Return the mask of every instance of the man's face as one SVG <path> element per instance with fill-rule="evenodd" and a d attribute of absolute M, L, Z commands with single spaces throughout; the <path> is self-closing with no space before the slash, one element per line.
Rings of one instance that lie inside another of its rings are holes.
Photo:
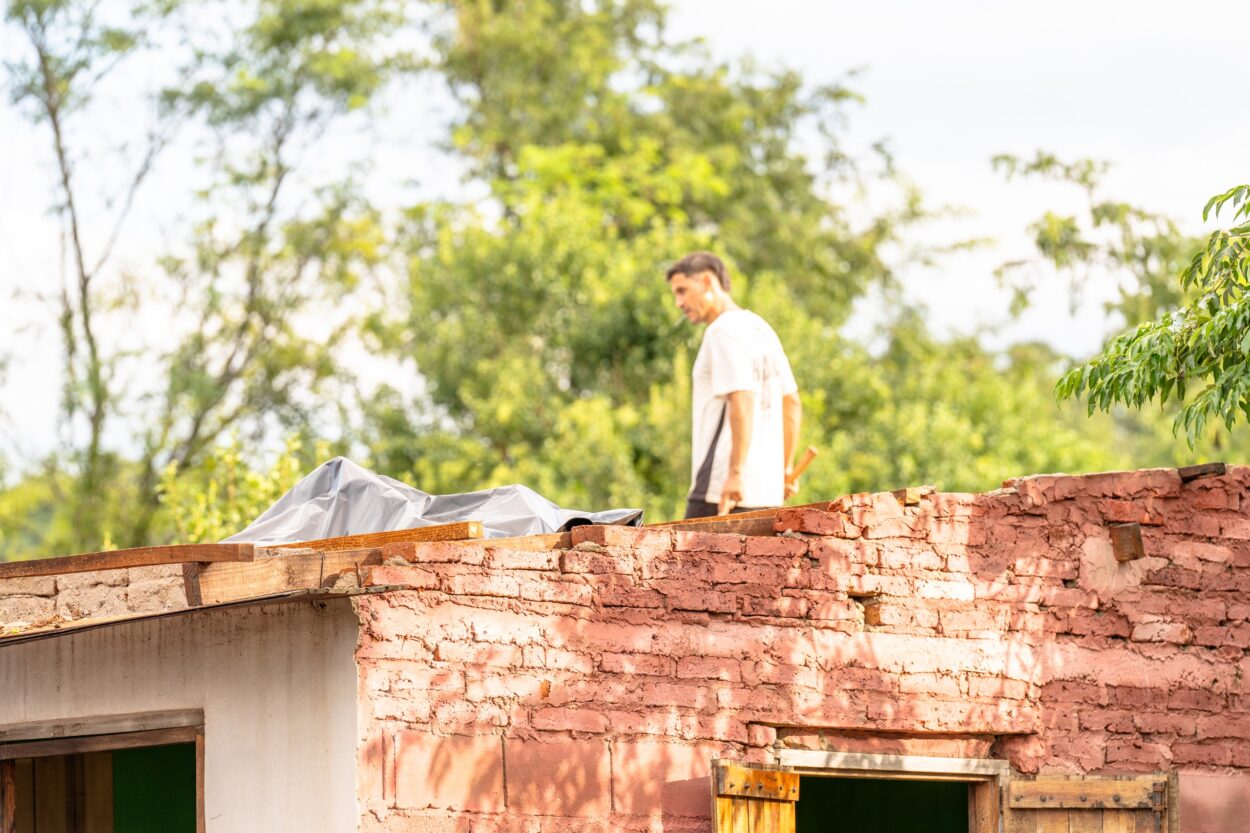
<path fill-rule="evenodd" d="M 676 305 L 690 322 L 698 324 L 706 320 L 713 306 L 714 296 L 711 283 L 716 277 L 711 273 L 706 271 L 692 276 L 679 273 L 672 276 L 669 283 Z"/>

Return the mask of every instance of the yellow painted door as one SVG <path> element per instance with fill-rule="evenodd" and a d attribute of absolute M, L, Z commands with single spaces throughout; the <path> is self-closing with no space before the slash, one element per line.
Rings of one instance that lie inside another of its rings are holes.
<path fill-rule="evenodd" d="M 1145 776 L 1108 776 L 1012 778 L 1008 787 L 1005 805 L 1005 833 L 1178 833 L 1168 819 L 1175 816 L 1175 795 L 1167 774 L 1158 773 Z"/>
<path fill-rule="evenodd" d="M 732 763 L 714 761 L 712 782 L 714 833 L 795 833 L 795 804 L 799 797 L 799 776 L 795 773 L 777 770 L 750 767 Z"/>

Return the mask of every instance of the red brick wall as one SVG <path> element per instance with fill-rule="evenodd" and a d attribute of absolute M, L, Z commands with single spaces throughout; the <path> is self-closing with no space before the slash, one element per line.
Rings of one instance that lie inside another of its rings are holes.
<path fill-rule="evenodd" d="M 371 569 L 369 583 L 411 588 L 358 599 L 362 830 L 707 830 L 709 759 L 716 756 L 768 763 L 781 746 L 1005 758 L 1023 773 L 1128 773 L 1180 768 L 1186 833 L 1229 830 L 1228 790 L 1244 790 L 1250 762 L 1250 521 L 1243 509 L 1250 468 L 1230 467 L 1228 474 L 1182 484 L 1175 470 L 1019 479 L 987 495 L 927 494 L 910 506 L 888 493 L 850 496 L 826 512 L 787 509 L 778 520 L 787 535 L 774 538 L 596 527 L 576 529 L 567 549 L 525 550 L 490 544 L 395 545 L 388 553 L 417 563 Z M 1112 556 L 1108 523 L 1141 522 L 1147 558 L 1121 564 Z"/>

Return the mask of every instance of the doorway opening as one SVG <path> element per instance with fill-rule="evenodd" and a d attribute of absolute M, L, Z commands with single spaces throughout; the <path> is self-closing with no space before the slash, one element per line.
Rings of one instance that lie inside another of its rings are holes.
<path fill-rule="evenodd" d="M 3 830 L 15 833 L 195 833 L 202 830 L 202 734 L 190 729 L 16 743 L 0 746 L 0 815 L 5 816 Z"/>
<path fill-rule="evenodd" d="M 796 805 L 796 833 L 858 833 L 862 831 L 881 831 L 885 833 L 966 833 L 969 829 L 969 791 L 966 783 L 948 780 L 922 780 L 804 775 L 800 778 L 800 798 Z"/>

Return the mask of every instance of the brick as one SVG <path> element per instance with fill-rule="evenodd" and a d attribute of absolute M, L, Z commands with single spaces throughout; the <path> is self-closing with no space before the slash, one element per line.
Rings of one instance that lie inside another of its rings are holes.
<path fill-rule="evenodd" d="M 588 607 L 593 603 L 594 591 L 590 585 L 574 581 L 560 581 L 545 577 L 523 577 L 517 579 L 517 594 L 520 599 L 567 604 Z"/>
<path fill-rule="evenodd" d="M 783 568 L 773 565 L 761 565 L 735 560 L 728 562 L 710 565 L 708 569 L 708 579 L 715 584 L 753 584 L 776 588 L 783 584 L 785 576 Z"/>
<path fill-rule="evenodd" d="M 486 596 L 506 598 L 518 598 L 520 590 L 517 580 L 509 577 L 489 575 L 454 575 L 447 578 L 447 592 L 456 595 L 467 595 Z"/>
<path fill-rule="evenodd" d="M 1138 523 L 1142 525 L 1161 526 L 1164 522 L 1163 515 L 1149 503 L 1121 500 L 1103 500 L 1098 502 L 1098 508 L 1104 520 L 1110 523 Z"/>
<path fill-rule="evenodd" d="M 416 566 L 404 566 L 383 565 L 365 567 L 362 571 L 365 586 L 373 587 L 394 585 L 414 589 L 437 589 L 440 585 L 440 577 L 436 572 Z"/>
<path fill-rule="evenodd" d="M 1224 708 L 1227 700 L 1226 696 L 1206 689 L 1194 689 L 1174 688 L 1168 692 L 1167 699 L 1169 709 L 1189 709 L 1209 711 L 1217 711 Z"/>
<path fill-rule="evenodd" d="M 606 673 L 621 674 L 632 674 L 656 676 L 668 676 L 673 674 L 675 670 L 673 658 L 665 656 L 658 656 L 646 654 L 618 654 L 606 653 L 600 657 L 600 670 Z"/>
<path fill-rule="evenodd" d="M 683 657 L 677 661 L 677 676 L 681 678 L 690 678 L 711 679 L 732 682 L 741 681 L 740 665 L 736 660 L 723 658 Z"/>
<path fill-rule="evenodd" d="M 553 570 L 557 568 L 560 561 L 561 551 L 557 550 L 538 551 L 497 548 L 487 546 L 487 562 L 490 567 L 497 569 L 536 570 Z"/>
<path fill-rule="evenodd" d="M 722 748 L 714 745 L 693 745 L 669 742 L 617 742 L 612 745 L 613 792 L 616 813 L 625 815 L 664 817 L 666 830 L 671 817 L 706 818 L 710 815 L 710 763 L 713 758 L 724 757 Z"/>
<path fill-rule="evenodd" d="M 505 807 L 502 747 L 500 738 L 490 735 L 438 737 L 425 732 L 403 731 L 395 736 L 396 756 L 395 797 L 398 808 L 423 809 L 429 808 L 475 812 L 503 812 Z"/>
<path fill-rule="evenodd" d="M 861 529 L 844 514 L 836 512 L 830 512 L 808 507 L 795 507 L 779 510 L 776 515 L 775 528 L 777 532 L 792 532 L 841 538 L 859 538 Z"/>
<path fill-rule="evenodd" d="M 1184 623 L 1160 622 L 1148 622 L 1135 626 L 1130 637 L 1133 642 L 1163 642 L 1181 645 L 1190 644 L 1193 640 L 1193 633 Z"/>
<path fill-rule="evenodd" d="M 10 596 L 0 600 L 0 626 L 8 626 L 20 623 L 30 624 L 49 620 L 56 612 L 56 600 L 52 598 L 29 596 Z"/>
<path fill-rule="evenodd" d="M 59 590 L 55 598 L 57 615 L 66 620 L 100 617 L 119 616 L 130 612 L 126 602 L 126 587 L 89 586 L 73 590 Z"/>
<path fill-rule="evenodd" d="M 615 575 L 593 576 L 587 578 L 594 591 L 594 598 L 602 605 L 610 607 L 637 608 L 663 608 L 665 598 L 657 591 L 648 588 L 638 587 L 630 577 Z"/>
<path fill-rule="evenodd" d="M 735 613 L 738 608 L 738 598 L 734 593 L 726 592 L 689 590 L 672 592 L 665 596 L 669 608 L 673 610 L 690 611 L 701 611 L 723 613 Z"/>
<path fill-rule="evenodd" d="M 744 552 L 747 556 L 793 558 L 802 556 L 807 554 L 809 547 L 806 542 L 780 537 L 750 536 L 745 539 Z"/>
<path fill-rule="evenodd" d="M 743 552 L 744 546 L 744 537 L 739 535 L 680 531 L 673 533 L 673 550 L 678 551 L 693 551 L 738 554 Z"/>
<path fill-rule="evenodd" d="M 776 727 L 753 723 L 747 726 L 748 745 L 755 747 L 772 747 L 776 745 L 778 733 Z"/>
<path fill-rule="evenodd" d="M 52 576 L 34 577 L 13 578 L 0 580 L 0 598 L 15 596 L 24 596 L 47 597 L 54 596 L 57 591 L 57 578 Z"/>
<path fill-rule="evenodd" d="M 422 543 L 403 542 L 383 545 L 382 550 L 382 559 L 384 563 L 393 558 L 398 558 L 415 563 L 455 563 L 467 565 L 480 565 L 484 563 L 486 555 L 485 546 L 476 542 L 428 542 Z"/>
<path fill-rule="evenodd" d="M 1201 576 L 1197 571 L 1174 567 L 1166 567 L 1150 571 L 1145 575 L 1144 583 L 1170 587 L 1175 587 L 1195 590 L 1200 588 L 1202 584 Z"/>
<path fill-rule="evenodd" d="M 508 806 L 509 813 L 538 816 L 605 817 L 611 812 L 611 772 L 608 745 L 601 740 L 552 740 L 508 738 L 504 741 Z"/>
<path fill-rule="evenodd" d="M 1158 770 L 1168 768 L 1173 760 L 1169 744 L 1138 741 L 1139 740 L 1113 738 L 1108 740 L 1105 755 L 1105 759 L 1108 765 L 1115 764 L 1138 765 Z"/>
<path fill-rule="evenodd" d="M 475 665 L 486 665 L 506 667 L 523 665 L 523 649 L 514 645 L 500 645 L 484 643 L 441 642 L 436 646 L 434 660 L 442 662 L 460 662 Z"/>
<path fill-rule="evenodd" d="M 530 723 L 536 728 L 542 730 L 558 730 L 597 733 L 604 733 L 610 722 L 602 713 L 590 709 L 554 707 L 535 710 Z"/>
<path fill-rule="evenodd" d="M 754 615 L 787 618 L 805 618 L 808 612 L 809 604 L 807 599 L 786 596 L 762 599 L 756 598 L 743 598 L 742 613 L 749 616 Z"/>
<path fill-rule="evenodd" d="M 1225 745 L 1209 742 L 1198 743 L 1176 743 L 1171 746 L 1174 764 L 1181 765 L 1229 766 L 1232 762 L 1231 750 Z"/>
<path fill-rule="evenodd" d="M 629 575 L 634 572 L 635 563 L 631 559 L 608 552 L 600 552 L 576 550 L 568 550 L 560 553 L 560 570 L 565 573 L 576 574 L 586 573 L 599 574 L 608 574 L 613 573 Z"/>

